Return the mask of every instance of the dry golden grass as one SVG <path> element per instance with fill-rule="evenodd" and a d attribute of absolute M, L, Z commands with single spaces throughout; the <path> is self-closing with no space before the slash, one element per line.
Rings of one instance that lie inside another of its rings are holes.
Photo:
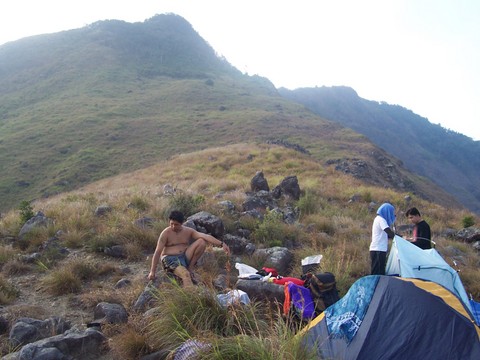
<path fill-rule="evenodd" d="M 43 285 L 45 286 L 45 290 L 50 294 L 55 296 L 59 296 L 72 293 L 78 293 L 81 291 L 82 285 L 81 279 L 74 274 L 65 269 L 59 269 L 51 271 L 43 280 Z"/>
<path fill-rule="evenodd" d="M 0 274 L 0 305 L 6 305 L 10 304 L 16 299 L 18 295 L 18 291 L 14 285 L 6 278 L 5 279 L 4 275 Z"/>
<path fill-rule="evenodd" d="M 0 236 L 3 237 L 13 236 L 18 234 L 20 230 L 22 225 L 20 221 L 20 215 L 18 211 L 14 211 L 12 210 L 5 214 L 0 217 Z"/>
<path fill-rule="evenodd" d="M 398 193 L 390 189 L 368 186 L 345 174 L 337 172 L 305 155 L 299 154 L 292 150 L 270 145 L 238 144 L 227 147 L 208 149 L 191 154 L 181 154 L 149 168 L 103 180 L 89 185 L 80 190 L 35 202 L 35 208 L 44 210 L 47 215 L 55 218 L 55 230 L 60 229 L 64 232 L 62 240 L 71 247 L 80 247 L 85 243 L 93 243 L 100 248 L 113 243 L 128 244 L 129 257 L 134 260 L 141 256 L 141 251 L 154 249 L 158 234 L 165 225 L 165 213 L 171 199 L 163 194 L 163 185 L 170 184 L 181 192 L 201 195 L 205 200 L 201 210 L 208 210 L 223 217 L 231 229 L 238 223 L 254 232 L 258 226 L 250 219 L 233 219 L 217 205 L 220 200 L 231 200 L 239 211 L 245 198 L 245 192 L 250 189 L 250 180 L 257 170 L 263 170 L 271 189 L 285 177 L 291 175 L 297 176 L 304 195 L 298 205 L 301 210 L 301 223 L 312 226 L 314 231 L 325 234 L 302 236 L 307 245 L 317 247 L 321 245 L 334 246 L 339 237 L 347 237 L 351 246 L 359 241 L 365 242 L 369 237 L 370 228 L 374 215 L 367 209 L 370 202 L 381 203 L 385 201 L 391 201 L 397 208 L 397 224 L 408 224 L 403 212 L 410 206 L 417 206 L 431 225 L 435 236 L 448 228 L 458 229 L 468 212 L 463 210 L 449 210 L 411 194 Z M 152 230 L 143 230 L 133 225 L 133 221 L 142 216 L 150 216 L 159 220 Z M 109 204 L 114 210 L 105 217 L 97 219 L 94 215 L 95 207 L 104 203 Z M 9 212 L 2 220 L 4 224 L 0 231 L 15 227 L 15 216 Z M 353 194 L 359 196 L 359 201 L 348 203 Z M 405 195 L 410 195 L 411 201 L 406 204 Z"/>
<path fill-rule="evenodd" d="M 453 241 L 441 235 L 448 229 L 460 230 L 463 218 L 473 215 L 464 210 L 448 209 L 420 198 L 416 195 L 368 185 L 295 151 L 268 145 L 238 144 L 222 148 L 213 148 L 191 154 L 182 154 L 145 169 L 96 182 L 76 191 L 36 201 L 32 204 L 36 211 L 41 210 L 55 221 L 52 227 L 37 231 L 13 248 L 5 244 L 0 247 L 0 262 L 4 267 L 3 274 L 15 276 L 22 268 L 13 260 L 15 253 L 29 253 L 58 231 L 61 244 L 78 252 L 86 253 L 88 259 L 69 260 L 69 264 L 45 262 L 42 284 L 49 294 L 58 296 L 70 294 L 80 308 L 91 309 L 101 301 L 121 303 L 129 309 L 146 286 L 144 271 L 148 272 L 150 258 L 146 256 L 153 253 L 159 233 L 167 226 L 166 214 L 172 204 L 172 197 L 163 194 L 163 186 L 168 183 L 175 187 L 179 194 L 192 196 L 186 200 L 189 206 L 194 197 L 203 197 L 199 208 L 221 217 L 228 232 L 240 227 L 251 230 L 250 241 L 256 241 L 256 245 L 279 245 L 292 241 L 299 245 L 293 250 L 295 261 L 292 275 L 297 276 L 301 274 L 300 260 L 307 255 L 323 254 L 321 270 L 334 273 L 342 296 L 355 280 L 369 273 L 369 248 L 371 225 L 378 205 L 386 201 L 392 202 L 397 211 L 397 226 L 409 223 L 403 213 L 411 206 L 417 206 L 431 226 L 439 251 L 446 256 L 449 263 L 454 250 L 461 254 L 462 261 L 460 275 L 468 292 L 478 300 L 480 296 L 480 281 L 479 256 L 470 245 Z M 296 175 L 303 193 L 300 201 L 292 203 L 300 210 L 300 224 L 286 225 L 272 220 L 263 224 L 251 217 L 239 215 L 253 176 L 259 169 L 263 171 L 271 190 L 287 176 Z M 128 324 L 124 329 L 112 329 L 114 353 L 120 358 L 131 358 L 158 345 L 150 342 L 143 329 Z M 11 211 L 0 218 L 0 237 L 15 236 L 20 228 L 17 211 Z M 226 265 L 227 259 L 216 253 L 214 257 L 217 261 L 206 264 L 198 271 L 205 282 L 210 283 Z M 137 278 L 131 286 L 117 291 L 112 286 L 124 276 L 119 269 L 126 264 L 135 264 Z M 105 260 L 104 247 L 123 244 L 127 253 L 127 259 Z M 144 229 L 134 225 L 135 220 L 143 217 L 155 219 L 152 227 Z M 101 217 L 95 216 L 96 206 L 107 204 L 113 208 L 110 213 Z M 236 213 L 232 214 L 217 204 L 223 200 L 229 200 L 235 205 Z M 252 258 L 244 258 L 243 262 L 258 268 L 264 266 Z M 218 308 L 217 316 L 225 316 Z M 40 272 L 34 268 L 29 273 Z M 478 217 L 473 218 L 480 224 Z"/>
<path fill-rule="evenodd" d="M 1 266 L 10 261 L 13 259 L 16 253 L 15 249 L 10 245 L 3 245 L 1 246 L 0 247 L 0 266 Z"/>
<path fill-rule="evenodd" d="M 112 350 L 112 354 L 116 359 L 123 360 L 131 360 L 138 359 L 145 355 L 149 354 L 152 350 L 148 342 L 148 337 L 144 334 L 145 330 L 134 325 L 138 323 L 142 323 L 138 318 L 136 322 L 133 318 L 129 323 L 120 327 L 107 326 L 104 331 L 111 338 L 109 346 Z"/>
<path fill-rule="evenodd" d="M 26 264 L 20 261 L 16 260 L 12 260 L 5 263 L 2 268 L 2 273 L 8 276 L 18 275 L 25 274 L 32 271 L 33 267 L 29 264 Z"/>

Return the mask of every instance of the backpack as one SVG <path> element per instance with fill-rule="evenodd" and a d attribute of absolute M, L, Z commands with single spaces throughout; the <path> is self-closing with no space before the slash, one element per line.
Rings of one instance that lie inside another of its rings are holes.
<path fill-rule="evenodd" d="M 326 308 L 338 301 L 340 299 L 336 285 L 335 275 L 329 272 L 323 272 L 325 273 L 311 274 L 307 274 L 304 286 L 310 289 L 311 294 L 314 302 L 316 311 L 319 313 L 323 312 Z"/>
<path fill-rule="evenodd" d="M 298 285 L 292 282 L 288 282 L 284 284 L 284 292 L 285 298 L 283 306 L 283 311 L 285 316 L 292 315 L 293 318 L 302 321 L 308 321 L 316 316 L 315 309 L 315 304 L 312 298 L 310 290 L 304 287 L 305 286 Z"/>

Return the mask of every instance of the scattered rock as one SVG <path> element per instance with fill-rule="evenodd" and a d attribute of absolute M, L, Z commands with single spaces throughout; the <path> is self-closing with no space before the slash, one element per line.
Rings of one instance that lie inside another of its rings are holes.
<path fill-rule="evenodd" d="M 266 180 L 262 171 L 258 171 L 255 175 L 251 180 L 250 184 L 251 188 L 251 191 L 255 193 L 262 190 L 265 191 L 269 192 L 270 190 L 268 183 L 268 181 Z"/>
<path fill-rule="evenodd" d="M 111 212 L 112 211 L 112 207 L 108 205 L 104 204 L 105 205 L 101 205 L 96 208 L 94 214 L 96 215 L 94 216 L 100 217 L 105 215 Z"/>
<path fill-rule="evenodd" d="M 24 224 L 20 230 L 19 235 L 19 239 L 24 239 L 26 235 L 27 234 L 33 230 L 33 229 L 42 227 L 45 228 L 53 224 L 53 220 L 48 218 L 40 211 L 35 215 L 35 216 L 31 218 Z"/>
<path fill-rule="evenodd" d="M 20 318 L 12 327 L 10 331 L 9 338 L 10 343 L 14 346 L 24 345 L 29 343 L 55 335 L 62 334 L 72 326 L 67 322 L 61 318 L 57 317 L 53 317 L 45 320 L 40 320 L 29 318 Z"/>
<path fill-rule="evenodd" d="M 126 310 L 123 305 L 119 304 L 109 303 L 105 302 L 101 302 L 95 307 L 94 312 L 94 317 L 95 321 L 114 324 L 119 323 L 126 323 L 128 320 L 128 315 Z"/>

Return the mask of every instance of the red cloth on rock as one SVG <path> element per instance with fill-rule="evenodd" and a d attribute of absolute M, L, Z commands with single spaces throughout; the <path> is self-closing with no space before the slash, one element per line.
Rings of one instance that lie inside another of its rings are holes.
<path fill-rule="evenodd" d="M 280 285 L 284 285 L 287 282 L 291 282 L 295 284 L 300 286 L 304 286 L 304 282 L 306 281 L 297 278 L 289 277 L 283 277 L 280 279 L 275 279 L 274 278 L 273 283 Z"/>

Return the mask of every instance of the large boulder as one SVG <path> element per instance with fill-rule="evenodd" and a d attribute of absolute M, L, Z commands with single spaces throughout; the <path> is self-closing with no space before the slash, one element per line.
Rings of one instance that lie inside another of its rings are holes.
<path fill-rule="evenodd" d="M 256 192 L 263 190 L 268 192 L 269 191 L 270 191 L 268 183 L 264 176 L 263 172 L 259 170 L 251 180 L 250 184 L 251 186 L 251 191 L 255 193 Z"/>
<path fill-rule="evenodd" d="M 230 250 L 233 255 L 244 255 L 246 254 L 251 255 L 250 251 L 251 247 L 253 244 L 246 239 L 242 237 L 236 236 L 237 235 L 226 234 L 223 238 L 224 242 L 229 246 Z"/>
<path fill-rule="evenodd" d="M 280 184 L 275 187 L 272 191 L 274 198 L 278 199 L 282 196 L 288 197 L 294 200 L 300 200 L 301 191 L 299 186 L 297 176 L 288 176 L 283 179 Z"/>
<path fill-rule="evenodd" d="M 196 228 L 203 228 L 209 234 L 217 238 L 221 238 L 224 234 L 225 230 L 223 222 L 220 218 L 205 211 L 201 211 L 187 218 L 187 222 L 193 222 Z"/>
<path fill-rule="evenodd" d="M 94 320 L 101 322 L 114 324 L 123 323 L 128 323 L 128 314 L 126 310 L 123 305 L 113 303 L 101 302 L 95 307 L 94 312 Z"/>
<path fill-rule="evenodd" d="M 246 292 L 251 300 L 260 301 L 264 301 L 277 302 L 282 304 L 285 300 L 284 287 L 285 286 L 259 280 L 254 280 L 238 279 L 236 283 L 235 288 Z"/>
<path fill-rule="evenodd" d="M 266 210 L 267 208 L 271 209 L 276 208 L 277 204 L 273 197 L 271 193 L 267 192 L 268 191 L 261 190 L 252 195 L 248 196 L 246 200 L 243 202 L 242 207 L 244 212 L 255 210 Z"/>
<path fill-rule="evenodd" d="M 23 346 L 13 359 L 19 360 L 83 360 L 98 359 L 104 349 L 103 345 L 108 339 L 100 332 L 92 328 L 88 328 L 84 331 L 68 331 L 62 335 L 58 335 L 43 339 Z"/>
<path fill-rule="evenodd" d="M 28 344 L 29 343 L 55 335 L 62 334 L 72 326 L 67 322 L 61 318 L 57 317 L 53 317 L 45 320 L 41 320 L 30 318 L 19 318 L 12 327 L 9 334 L 9 340 L 11 344 L 15 346 Z"/>
<path fill-rule="evenodd" d="M 261 249 L 256 250 L 253 254 L 254 257 L 259 258 L 258 261 L 263 263 L 265 267 L 274 268 L 276 269 L 279 275 L 286 276 L 290 273 L 292 265 L 293 255 L 291 251 L 287 248 L 283 247 L 271 247 L 273 248 Z"/>
<path fill-rule="evenodd" d="M 34 229 L 39 228 L 45 228 L 53 224 L 53 220 L 47 217 L 40 211 L 36 214 L 36 215 L 31 218 L 24 224 L 20 230 L 19 234 L 19 238 L 22 239 L 29 233 Z"/>

